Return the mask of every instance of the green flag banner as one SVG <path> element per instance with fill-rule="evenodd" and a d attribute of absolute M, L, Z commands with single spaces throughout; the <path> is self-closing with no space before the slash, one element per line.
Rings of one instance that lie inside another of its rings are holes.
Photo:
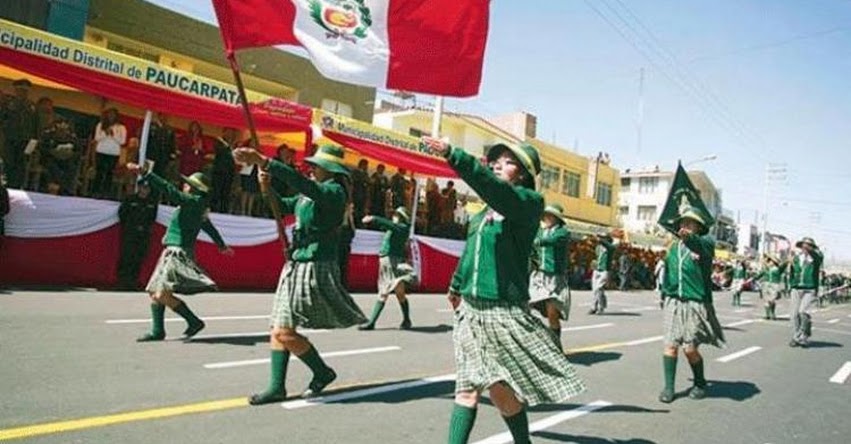
<path fill-rule="evenodd" d="M 699 192 L 692 183 L 681 163 L 679 163 L 664 207 L 657 223 L 669 232 L 676 234 L 679 226 L 679 220 L 682 216 L 687 214 L 691 217 L 702 221 L 706 232 L 715 223 L 714 219 L 706 207 L 701 197 Z"/>

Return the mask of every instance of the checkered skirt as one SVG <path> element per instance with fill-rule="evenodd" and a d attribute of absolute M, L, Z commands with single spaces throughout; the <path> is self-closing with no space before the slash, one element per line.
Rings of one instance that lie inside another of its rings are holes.
<path fill-rule="evenodd" d="M 720 348 L 725 347 L 725 340 L 723 330 L 715 315 L 714 307 L 710 304 L 704 304 L 703 302 L 666 297 L 664 309 L 664 342 L 666 346 L 711 344 Z"/>
<path fill-rule="evenodd" d="M 404 283 L 407 288 L 415 284 L 416 278 L 413 267 L 406 263 L 404 258 L 393 256 L 382 256 L 379 260 L 379 269 L 378 284 L 379 294 L 384 295 L 392 294 L 399 283 Z"/>
<path fill-rule="evenodd" d="M 176 246 L 167 246 L 161 253 L 154 271 L 146 286 L 146 290 L 149 294 L 161 291 L 167 291 L 178 294 L 189 295 L 217 290 L 216 284 L 183 248 Z"/>
<path fill-rule="evenodd" d="M 530 306 L 535 309 L 545 313 L 547 301 L 552 301 L 559 310 L 561 319 L 567 321 L 570 313 L 571 299 L 570 289 L 568 285 L 568 277 L 564 274 L 550 274 L 537 270 L 532 272 L 530 279 Z"/>
<path fill-rule="evenodd" d="M 584 391 L 585 386 L 564 354 L 554 343 L 550 332 L 529 310 L 526 305 L 517 305 L 499 301 L 486 301 L 478 299 L 465 299 L 455 313 L 453 337 L 456 363 L 456 392 L 484 390 L 496 383 L 503 382 L 512 388 L 520 400 L 530 406 L 543 403 L 556 403 L 561 402 Z"/>
<path fill-rule="evenodd" d="M 349 327 L 367 322 L 365 316 L 341 283 L 339 264 L 335 261 L 303 262 L 288 261 L 282 271 L 274 299 L 270 321 L 271 327 L 333 329 Z"/>
<path fill-rule="evenodd" d="M 783 285 L 779 283 L 769 283 L 767 282 L 762 284 L 764 292 L 764 297 L 766 301 L 775 301 L 781 299 L 783 287 Z"/>

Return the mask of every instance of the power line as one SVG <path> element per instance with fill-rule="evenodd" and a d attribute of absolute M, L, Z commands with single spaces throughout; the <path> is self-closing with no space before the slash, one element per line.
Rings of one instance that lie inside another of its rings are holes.
<path fill-rule="evenodd" d="M 759 44 L 747 46 L 720 53 L 703 55 L 690 59 L 685 63 L 692 64 L 698 62 L 720 59 L 745 53 L 761 51 L 791 44 L 799 41 L 817 38 L 833 34 L 851 30 L 850 26 L 842 26 L 793 36 L 785 39 Z"/>

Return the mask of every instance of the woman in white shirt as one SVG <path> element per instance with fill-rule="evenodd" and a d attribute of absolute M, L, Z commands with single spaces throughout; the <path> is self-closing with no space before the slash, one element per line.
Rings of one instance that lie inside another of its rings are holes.
<path fill-rule="evenodd" d="M 114 170 L 121 151 L 121 147 L 126 143 L 126 127 L 119 122 L 119 115 L 116 108 L 110 108 L 104 111 L 101 121 L 96 126 L 94 139 L 96 143 L 96 160 L 95 164 L 96 168 L 93 192 L 96 197 L 108 197 L 112 186 Z"/>

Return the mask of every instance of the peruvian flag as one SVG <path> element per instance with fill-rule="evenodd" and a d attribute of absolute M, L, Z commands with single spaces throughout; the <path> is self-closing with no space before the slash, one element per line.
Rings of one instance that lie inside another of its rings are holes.
<path fill-rule="evenodd" d="M 389 89 L 462 97 L 477 95 L 480 86 L 483 58 L 487 37 L 490 0 L 213 0 L 227 53 L 243 48 L 280 45 L 303 46 L 309 53 L 313 63 L 323 75 L 334 80 Z"/>

